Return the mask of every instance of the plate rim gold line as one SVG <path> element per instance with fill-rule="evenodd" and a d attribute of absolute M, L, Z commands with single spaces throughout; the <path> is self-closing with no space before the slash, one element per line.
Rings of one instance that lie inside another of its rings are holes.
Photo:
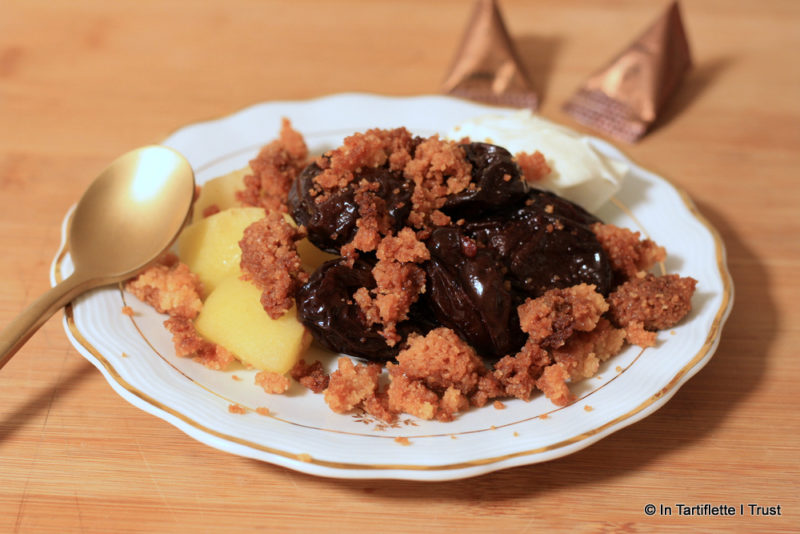
<path fill-rule="evenodd" d="M 410 464 L 358 464 L 317 459 L 304 453 L 292 453 L 239 438 L 206 427 L 139 390 L 123 379 L 106 359 L 82 334 L 75 323 L 71 304 L 65 308 L 65 320 L 76 341 L 100 363 L 119 385 L 131 394 L 150 405 L 194 428 L 209 435 L 259 451 L 288 459 L 332 469 L 350 470 L 439 471 L 451 471 L 494 464 L 513 459 L 556 450 L 575 444 L 597 435 L 612 427 L 637 415 L 675 389 L 676 385 L 700 362 L 704 359 L 719 338 L 722 322 L 729 312 L 732 294 L 732 281 L 724 261 L 725 256 L 724 247 L 719 233 L 697 209 L 687 193 L 664 178 L 659 177 L 676 190 L 684 204 L 698 221 L 709 230 L 714 241 L 717 266 L 723 285 L 722 300 L 705 340 L 700 349 L 690 361 L 678 371 L 665 387 L 631 410 L 593 429 L 549 445 L 508 454 L 456 463 L 431 466 Z M 60 266 L 67 253 L 66 243 L 62 243 L 54 267 L 57 277 L 61 277 Z"/>
<path fill-rule="evenodd" d="M 679 370 L 667 385 L 634 408 L 596 428 L 543 447 L 492 457 L 451 464 L 432 466 L 405 464 L 358 464 L 320 460 L 303 453 L 291 453 L 235 437 L 207 428 L 177 411 L 168 407 L 124 381 L 109 362 L 82 334 L 75 323 L 71 304 L 65 308 L 65 323 L 77 342 L 99 362 L 121 387 L 139 399 L 162 411 L 207 434 L 263 452 L 305 463 L 309 463 L 324 467 L 347 470 L 403 470 L 436 471 L 464 469 L 496 463 L 511 459 L 559 449 L 583 441 L 639 414 L 669 393 L 674 394 L 676 385 L 709 354 L 711 350 L 720 340 L 721 328 L 732 307 L 733 289 L 732 279 L 725 263 L 725 250 L 720 234 L 699 211 L 686 192 L 662 176 L 657 176 L 676 191 L 686 207 L 698 222 L 709 231 L 714 241 L 717 267 L 723 286 L 722 300 L 703 344 L 690 361 Z M 412 97 L 388 97 L 384 95 L 365 93 L 342 93 L 346 95 L 360 95 L 378 98 L 393 98 L 400 99 L 434 97 L 441 97 L 468 102 L 460 98 L 443 95 L 416 95 Z M 61 276 L 60 267 L 67 253 L 66 242 L 62 242 L 62 246 L 52 267 L 57 278 Z M 199 123 L 210 123 L 232 115 L 226 114 Z M 185 128 L 199 124 L 196 122 L 173 130 L 172 135 Z M 257 103 L 236 113 L 242 113 L 261 104 Z M 339 94 L 322 96 L 312 100 L 323 100 Z"/>

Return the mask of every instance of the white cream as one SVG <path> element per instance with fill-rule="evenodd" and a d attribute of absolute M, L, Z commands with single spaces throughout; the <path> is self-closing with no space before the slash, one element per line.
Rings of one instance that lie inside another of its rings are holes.
<path fill-rule="evenodd" d="M 626 163 L 602 154 L 592 147 L 585 137 L 569 129 L 533 115 L 529 110 L 506 116 L 488 115 L 470 120 L 456 126 L 445 136 L 454 141 L 466 137 L 475 142 L 487 142 L 505 147 L 512 155 L 522 152 L 532 153 L 538 150 L 542 152 L 552 172 L 534 186 L 549 190 L 580 205 L 591 212 L 598 209 L 618 190 L 630 167 Z"/>

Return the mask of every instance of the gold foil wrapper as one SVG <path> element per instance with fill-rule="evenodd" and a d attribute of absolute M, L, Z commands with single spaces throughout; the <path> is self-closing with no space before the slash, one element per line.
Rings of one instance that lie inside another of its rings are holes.
<path fill-rule="evenodd" d="M 521 64 L 505 25 L 496 1 L 492 0 L 478 0 L 448 75 L 443 85 L 443 92 L 457 96 L 499 105 L 530 108 L 536 110 L 538 106 L 538 99 Z"/>
<path fill-rule="evenodd" d="M 580 122 L 625 142 L 635 142 L 647 133 L 670 98 L 676 91 L 691 66 L 690 52 L 677 1 L 673 2 L 662 16 L 657 20 L 639 37 L 618 55 L 609 65 L 592 75 L 564 106 L 564 110 Z"/>

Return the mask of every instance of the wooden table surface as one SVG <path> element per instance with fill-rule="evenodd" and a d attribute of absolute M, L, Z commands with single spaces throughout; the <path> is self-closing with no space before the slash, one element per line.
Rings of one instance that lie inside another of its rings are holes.
<path fill-rule="evenodd" d="M 530 532 L 546 527 L 592 532 L 665 530 L 692 526 L 695 530 L 790 531 L 800 528 L 797 392 L 800 375 L 800 97 L 800 3 L 792 0 L 687 0 L 682 7 L 696 64 L 660 127 L 636 145 L 620 145 L 634 160 L 684 188 L 723 237 L 736 290 L 735 305 L 713 360 L 656 413 L 578 453 L 547 463 L 510 469 L 468 480 L 439 483 L 323 479 L 216 451 L 125 402 L 68 342 L 58 315 L 47 323 L 0 372 L 0 532 L 228 532 L 246 530 L 404 532 L 428 530 Z M 181 125 L 224 115 L 261 101 L 306 98 L 353 90 L 394 95 L 437 94 L 472 8 L 468 1 L 311 1 L 141 2 L 4 0 L 0 5 L 0 315 L 2 327 L 48 287 L 48 266 L 58 246 L 61 219 L 99 170 L 123 151 L 159 140 Z M 505 1 L 501 4 L 512 36 L 542 98 L 541 114 L 579 129 L 560 106 L 584 78 L 630 41 L 662 11 L 666 1 L 611 0 Z M 644 515 L 646 503 L 782 506 L 780 517 L 700 517 Z"/>

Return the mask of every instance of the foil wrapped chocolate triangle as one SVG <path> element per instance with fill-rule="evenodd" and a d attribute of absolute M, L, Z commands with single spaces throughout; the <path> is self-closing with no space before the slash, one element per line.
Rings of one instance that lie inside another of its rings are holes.
<path fill-rule="evenodd" d="M 640 36 L 617 56 L 609 65 L 592 75 L 564 106 L 564 110 L 580 122 L 622 141 L 631 142 L 637 141 L 651 128 L 668 101 L 676 91 L 691 66 L 689 46 L 677 2 L 673 2 L 662 16 L 657 20 Z"/>
<path fill-rule="evenodd" d="M 443 85 L 443 91 L 453 95 L 494 104 L 518 107 L 525 107 L 535 110 L 538 106 L 538 99 L 523 68 L 504 23 L 496 1 L 492 0 L 478 0 L 448 75 Z"/>

